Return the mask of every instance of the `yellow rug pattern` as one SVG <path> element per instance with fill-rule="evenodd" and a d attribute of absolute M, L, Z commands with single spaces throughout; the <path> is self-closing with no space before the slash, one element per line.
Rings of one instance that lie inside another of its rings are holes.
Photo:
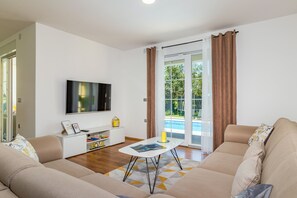
<path fill-rule="evenodd" d="M 167 190 L 180 179 L 189 172 L 193 168 L 198 166 L 200 162 L 187 159 L 179 158 L 183 168 L 183 170 L 180 169 L 173 157 L 165 155 L 163 155 L 160 160 L 159 171 L 158 177 L 155 188 L 154 193 L 163 193 Z M 149 193 L 149 188 L 147 179 L 145 159 L 138 159 L 133 168 L 129 176 L 125 182 L 129 184 L 139 188 Z M 126 170 L 127 165 L 118 168 L 106 174 L 106 175 L 119 180 L 122 181 Z M 153 179 L 155 175 L 155 167 L 149 159 L 149 167 L 150 173 L 151 183 L 153 183 Z"/>

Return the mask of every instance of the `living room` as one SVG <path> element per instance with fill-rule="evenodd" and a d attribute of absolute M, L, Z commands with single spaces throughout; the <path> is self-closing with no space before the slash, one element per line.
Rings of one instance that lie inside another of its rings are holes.
<path fill-rule="evenodd" d="M 158 67 L 162 53 L 172 54 L 170 50 L 184 50 L 193 46 L 202 51 L 201 42 L 192 42 L 236 30 L 236 42 L 236 123 L 231 124 L 250 126 L 259 126 L 263 123 L 272 126 L 278 119 L 284 117 L 296 122 L 297 118 L 296 106 L 297 94 L 294 90 L 297 84 L 296 74 L 297 70 L 296 50 L 297 42 L 295 38 L 297 34 L 297 3 L 290 1 L 250 1 L 238 2 L 229 0 L 212 2 L 192 1 L 187 2 L 158 0 L 153 4 L 146 5 L 140 0 L 125 2 L 116 1 L 80 2 L 65 1 L 61 2 L 43 2 L 29 1 L 31 2 L 1 1 L 0 12 L 0 23 L 2 27 L 0 33 L 0 55 L 6 54 L 8 48 L 15 50 L 17 62 L 16 78 L 16 105 L 17 113 L 15 133 L 29 139 L 60 134 L 63 130 L 61 122 L 67 120 L 79 124 L 80 129 L 88 129 L 101 126 L 110 125 L 114 115 L 118 117 L 126 137 L 143 140 L 148 138 L 147 126 L 148 122 L 147 113 L 147 48 L 156 47 L 156 118 L 165 114 L 164 99 L 163 89 L 165 85 L 160 79 Z M 107 83 L 112 85 L 111 102 L 111 111 L 74 114 L 65 114 L 66 104 L 66 80 Z M 155 123 L 156 132 L 155 136 L 160 137 L 164 127 L 162 118 Z M 281 197 L 295 197 L 281 190 L 272 197 L 280 197 L 281 191 L 286 193 Z M 161 48 L 168 46 L 188 43 L 192 43 L 169 48 Z M 201 148 L 188 142 L 186 146 Z M 20 198 L 27 195 L 15 195 Z M 290 188 L 297 183 L 290 183 Z M 172 196 L 180 197 L 179 193 Z M 274 186 L 272 192 L 278 188 Z M 14 193 L 19 192 L 11 188 Z"/>

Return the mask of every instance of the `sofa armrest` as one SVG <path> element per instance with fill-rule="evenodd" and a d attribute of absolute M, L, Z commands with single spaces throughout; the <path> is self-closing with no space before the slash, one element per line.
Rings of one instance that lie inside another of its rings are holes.
<path fill-rule="evenodd" d="M 60 159 L 62 159 L 63 155 L 62 148 L 61 144 L 59 140 L 56 136 L 42 136 L 44 137 L 39 137 L 30 139 L 28 140 L 32 145 L 36 151 L 37 154 L 39 158 L 39 162 L 42 163 L 44 163 Z"/>
<path fill-rule="evenodd" d="M 228 125 L 225 131 L 224 136 L 224 141 L 227 142 L 232 142 L 248 144 L 248 141 L 251 136 L 255 131 L 258 128 L 254 126 L 232 125 Z"/>

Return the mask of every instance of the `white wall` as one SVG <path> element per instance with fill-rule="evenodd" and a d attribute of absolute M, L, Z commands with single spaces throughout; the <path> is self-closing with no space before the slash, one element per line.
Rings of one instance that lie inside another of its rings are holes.
<path fill-rule="evenodd" d="M 21 102 L 17 102 L 17 124 L 20 124 L 20 128 L 17 127 L 17 132 L 26 137 L 34 137 L 36 131 L 35 124 L 36 120 L 35 107 L 36 109 L 35 102 L 35 49 L 35 30 L 36 26 L 34 24 L 23 30 L 18 34 L 18 38 L 16 43 L 17 57 L 17 98 L 21 98 Z"/>
<path fill-rule="evenodd" d="M 239 32 L 237 41 L 237 61 L 238 69 L 237 73 L 238 91 L 238 123 L 243 124 L 247 124 L 258 125 L 262 122 L 272 124 L 280 117 L 286 117 L 296 121 L 297 119 L 297 80 L 296 76 L 297 72 L 297 14 L 289 16 L 239 27 Z"/>
<path fill-rule="evenodd" d="M 205 38 L 208 35 L 235 29 L 239 30 L 237 41 L 237 102 L 237 116 L 238 124 L 253 125 L 258 125 L 262 123 L 273 124 L 279 117 L 286 117 L 297 121 L 297 93 L 296 89 L 297 83 L 297 41 L 296 37 L 297 33 L 297 14 L 289 16 L 251 24 L 231 28 L 166 42 L 155 45 L 158 47 Z M 131 91 L 126 97 L 125 104 L 128 113 L 125 119 L 128 136 L 146 138 L 146 125 L 143 121 L 146 117 L 146 103 L 141 101 L 146 95 L 146 57 L 143 48 L 136 49 L 124 52 L 123 60 L 127 74 L 130 78 L 128 82 L 128 86 Z"/>
<path fill-rule="evenodd" d="M 121 79 L 122 70 L 121 55 L 121 51 L 111 48 L 89 40 L 40 24 L 36 24 L 36 136 L 41 136 L 60 132 L 62 129 L 60 122 L 64 120 L 68 120 L 79 123 L 81 129 L 104 125 L 111 124 L 111 120 L 115 114 L 121 118 L 124 117 L 122 111 L 123 104 L 122 95 L 124 92 Z M 66 107 L 66 79 L 96 82 L 104 82 L 112 84 L 112 111 L 108 112 L 90 113 L 65 115 Z"/>
<path fill-rule="evenodd" d="M 17 128 L 17 132 L 26 137 L 35 137 L 35 24 L 33 24 L 0 43 L 0 46 L 6 45 L 8 42 L 16 41 L 17 67 L 17 96 L 22 101 L 17 103 L 17 125 L 19 124 L 21 128 Z"/>

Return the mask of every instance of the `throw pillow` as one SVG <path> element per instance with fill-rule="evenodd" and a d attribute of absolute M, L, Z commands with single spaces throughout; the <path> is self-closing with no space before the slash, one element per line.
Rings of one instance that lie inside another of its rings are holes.
<path fill-rule="evenodd" d="M 269 198 L 271 193 L 272 189 L 273 186 L 269 184 L 259 184 L 248 188 L 237 195 L 236 194 L 235 198 Z"/>
<path fill-rule="evenodd" d="M 265 155 L 265 151 L 264 144 L 265 143 L 261 142 L 254 141 L 254 143 L 253 141 L 247 150 L 243 158 L 243 160 L 245 160 L 251 157 L 258 156 L 259 156 L 262 161 L 263 161 Z"/>
<path fill-rule="evenodd" d="M 238 168 L 233 181 L 231 193 L 232 197 L 234 197 L 244 190 L 245 190 L 249 187 L 253 186 L 259 183 L 260 181 L 262 163 L 261 159 L 257 156 L 255 156 L 243 161 Z"/>
<path fill-rule="evenodd" d="M 8 143 L 4 143 L 4 145 L 8 146 L 21 152 L 31 158 L 39 162 L 39 160 L 38 155 L 37 155 L 35 150 L 31 144 L 22 136 L 18 134 L 17 133 L 16 139 L 15 137 L 14 141 Z"/>
<path fill-rule="evenodd" d="M 261 126 L 257 128 L 255 132 L 253 134 L 249 139 L 248 143 L 250 146 L 252 142 L 256 141 L 265 143 L 266 140 L 269 136 L 273 129 L 273 126 L 269 126 L 265 124 L 261 124 Z"/>

